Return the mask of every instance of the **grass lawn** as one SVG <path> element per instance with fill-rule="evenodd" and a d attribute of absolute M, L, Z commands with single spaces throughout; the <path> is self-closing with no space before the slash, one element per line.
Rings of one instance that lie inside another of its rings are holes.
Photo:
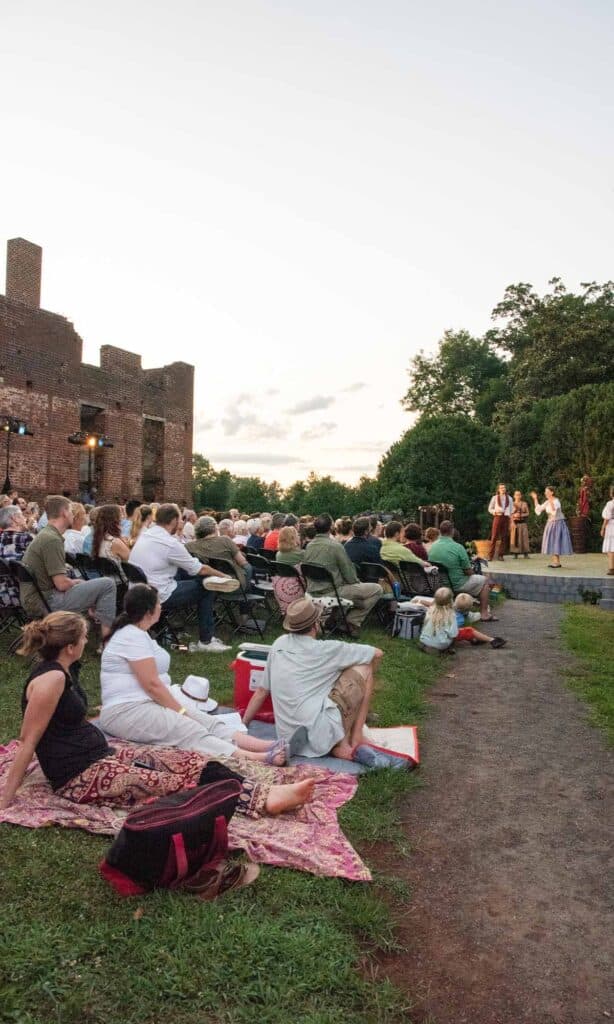
<path fill-rule="evenodd" d="M 563 626 L 563 632 L 567 645 L 579 660 L 570 677 L 570 685 L 592 709 L 591 721 L 606 730 L 610 742 L 614 745 L 614 674 L 612 669 L 614 646 L 614 615 L 597 607 L 586 605 L 572 605 L 567 608 Z"/>
<path fill-rule="evenodd" d="M 372 886 L 320 878 L 288 870 L 263 868 L 255 886 L 210 905 L 196 899 L 163 891 L 130 900 L 121 899 L 100 879 L 96 868 L 110 840 L 80 832 L 55 828 L 33 830 L 0 824 L 0 1020 L 31 1024 L 219 1024 L 375 1024 L 408 1024 L 406 999 L 387 982 L 378 980 L 372 955 L 395 947 L 394 916 L 402 913 L 408 895 L 396 880 L 378 876 Z M 365 632 L 364 640 L 381 646 L 386 652 L 375 706 L 384 725 L 421 720 L 423 692 L 441 670 L 442 662 L 422 656 L 411 643 L 383 638 L 380 630 Z M 398 803 L 420 779 L 386 771 L 361 780 L 357 796 L 341 812 L 342 826 L 368 863 L 370 842 L 401 844 Z M 20 696 L 26 669 L 20 658 L 2 658 L 0 669 L 0 742 L 18 735 Z M 231 703 L 231 657 L 173 654 L 172 671 L 178 682 L 190 671 L 209 676 L 214 698 Z M 81 674 L 94 706 L 100 702 L 96 660 L 90 660 Z"/>

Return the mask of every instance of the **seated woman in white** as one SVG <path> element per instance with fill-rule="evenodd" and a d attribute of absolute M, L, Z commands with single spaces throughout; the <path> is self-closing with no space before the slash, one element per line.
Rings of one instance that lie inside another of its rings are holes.
<path fill-rule="evenodd" d="M 282 741 L 259 740 L 240 731 L 230 731 L 223 716 L 206 715 L 183 706 L 171 692 L 171 680 L 169 675 L 170 655 L 147 632 L 159 620 L 161 608 L 157 590 L 146 584 L 138 584 L 128 590 L 124 604 L 125 610 L 115 623 L 102 655 L 101 666 L 102 708 L 99 722 L 106 733 L 129 742 L 161 745 L 196 751 L 212 756 L 253 759 L 277 766 L 285 765 L 290 755 L 288 744 Z"/>

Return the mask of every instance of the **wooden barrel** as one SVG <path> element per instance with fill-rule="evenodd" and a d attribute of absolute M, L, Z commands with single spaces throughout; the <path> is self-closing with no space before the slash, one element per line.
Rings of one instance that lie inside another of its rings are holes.
<path fill-rule="evenodd" d="M 576 553 L 586 553 L 587 549 L 588 533 L 588 521 L 586 517 L 582 516 L 569 517 L 568 523 L 572 541 L 573 551 Z"/>

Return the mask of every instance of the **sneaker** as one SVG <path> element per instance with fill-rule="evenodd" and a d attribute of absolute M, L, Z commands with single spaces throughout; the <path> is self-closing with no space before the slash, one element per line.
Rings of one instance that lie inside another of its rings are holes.
<path fill-rule="evenodd" d="M 496 636 L 491 641 L 491 647 L 495 649 L 501 648 L 505 646 L 507 642 L 504 638 Z"/>
<path fill-rule="evenodd" d="M 189 648 L 189 653 L 223 653 L 231 650 L 231 647 L 224 644 L 215 638 L 212 638 L 208 644 L 201 641 L 190 643 Z"/>

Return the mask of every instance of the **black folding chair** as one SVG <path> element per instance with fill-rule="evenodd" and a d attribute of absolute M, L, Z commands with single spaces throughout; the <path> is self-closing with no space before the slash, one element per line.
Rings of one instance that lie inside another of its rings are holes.
<path fill-rule="evenodd" d="M 427 573 L 420 564 L 409 561 L 399 561 L 399 575 L 403 592 L 408 595 L 413 596 L 432 596 L 436 588 L 437 573 Z"/>
<path fill-rule="evenodd" d="M 127 578 L 123 573 L 120 563 L 112 559 L 101 556 L 92 559 L 93 568 L 99 577 L 107 577 L 113 579 L 116 584 L 116 612 L 119 614 L 123 609 L 124 598 L 128 588 L 128 582 Z"/>
<path fill-rule="evenodd" d="M 453 589 L 447 568 L 442 564 L 430 559 L 430 564 L 434 565 L 437 569 L 436 578 L 432 581 L 433 591 L 442 586 L 453 590 Z"/>
<path fill-rule="evenodd" d="M 255 609 L 266 609 L 266 597 L 262 594 L 249 593 L 243 583 L 240 575 L 234 563 L 230 560 L 214 558 L 209 558 L 210 567 L 222 574 L 235 578 L 239 584 L 239 589 L 231 593 L 217 592 L 215 606 L 221 614 L 220 621 L 224 620 L 228 625 L 233 635 L 238 632 L 245 631 L 245 626 L 241 621 L 241 613 L 245 614 L 251 619 L 260 638 L 264 639 L 264 632 L 260 621 L 256 618 Z M 263 624 L 266 630 L 267 619 Z M 237 611 L 239 616 L 237 620 Z"/>
<path fill-rule="evenodd" d="M 75 556 L 74 557 L 76 569 L 85 580 L 96 578 L 96 571 L 94 567 L 94 561 L 92 557 L 85 553 L 80 553 Z M 69 560 L 67 555 L 67 561 L 72 564 Z"/>
<path fill-rule="evenodd" d="M 183 628 L 183 623 L 180 627 L 171 622 L 170 616 L 179 608 L 168 613 L 164 609 L 164 604 L 162 604 L 162 611 L 158 621 L 149 632 L 156 641 L 163 646 L 180 645 L 177 629 Z M 125 561 L 120 561 L 120 567 L 128 585 L 127 590 L 132 585 L 141 583 L 148 584 L 147 578 L 142 569 L 136 565 Z"/>
<path fill-rule="evenodd" d="M 329 589 L 329 593 L 325 595 L 316 593 L 311 597 L 316 599 L 320 596 L 334 597 L 334 603 L 330 610 L 336 614 L 323 615 L 321 620 L 323 632 L 332 635 L 337 632 L 342 632 L 350 635 L 350 630 L 346 610 L 348 603 L 351 607 L 353 602 L 346 602 L 345 606 L 339 593 L 332 573 L 324 566 L 304 561 L 301 565 L 301 571 L 305 579 L 308 592 L 310 582 L 326 583 Z"/>
<path fill-rule="evenodd" d="M 276 563 L 255 552 L 247 552 L 244 549 L 243 553 L 253 570 L 252 586 L 258 594 L 264 595 L 267 612 L 267 627 L 271 620 L 277 616 L 279 611 L 274 593 L 273 577 L 276 573 Z"/>
<path fill-rule="evenodd" d="M 52 610 L 42 592 L 35 577 L 29 571 L 20 561 L 10 561 L 9 565 L 11 573 L 18 584 L 31 584 L 34 588 L 40 602 L 42 610 L 40 616 L 34 616 L 28 615 L 28 619 L 35 618 L 41 618 L 51 613 Z"/>
<path fill-rule="evenodd" d="M 276 557 L 277 551 L 263 548 L 261 548 L 259 554 L 263 557 L 269 561 L 276 562 Z"/>
<path fill-rule="evenodd" d="M 388 593 L 384 592 L 379 600 L 375 605 L 373 609 L 381 625 L 386 629 L 392 628 L 394 602 L 396 602 L 396 598 L 393 592 Z M 379 584 L 383 578 L 387 578 L 385 567 L 377 563 L 363 562 L 357 566 L 357 573 L 361 582 Z"/>
<path fill-rule="evenodd" d="M 0 607 L 0 635 L 10 630 L 16 629 L 20 630 L 27 620 L 27 616 L 21 605 L 8 604 L 8 605 Z M 11 560 L 0 559 L 0 588 L 16 587 L 17 583 L 11 571 Z"/>

